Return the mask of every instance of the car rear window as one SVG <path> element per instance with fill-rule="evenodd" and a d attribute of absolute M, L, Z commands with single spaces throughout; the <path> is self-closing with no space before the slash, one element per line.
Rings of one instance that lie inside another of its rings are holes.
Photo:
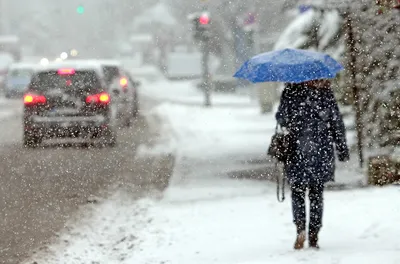
<path fill-rule="evenodd" d="M 73 91 L 83 93 L 90 93 L 101 90 L 101 84 L 97 75 L 95 71 L 76 71 L 72 74 L 58 74 L 58 71 L 49 71 L 47 72 L 41 72 L 36 74 L 32 79 L 30 85 L 30 89 L 38 91 L 47 91 L 53 89 L 60 89 Z"/>
<path fill-rule="evenodd" d="M 116 66 L 103 66 L 104 76 L 105 74 L 105 80 L 108 85 L 112 83 L 112 82 L 115 78 L 119 77 L 119 68 Z"/>

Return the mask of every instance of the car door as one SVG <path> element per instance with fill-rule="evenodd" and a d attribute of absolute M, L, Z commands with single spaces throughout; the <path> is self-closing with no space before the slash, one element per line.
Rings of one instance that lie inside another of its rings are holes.
<path fill-rule="evenodd" d="M 131 81 L 130 77 L 129 76 L 126 72 L 123 72 L 123 76 L 122 78 L 124 79 L 122 83 L 121 82 L 122 88 L 126 97 L 125 99 L 126 99 L 125 103 L 126 103 L 125 107 L 127 116 L 127 118 L 131 118 L 132 114 L 133 107 L 132 107 L 134 104 L 134 85 Z"/>
<path fill-rule="evenodd" d="M 137 111 L 138 105 L 138 91 L 137 91 L 140 85 L 140 82 L 134 80 L 131 76 L 132 75 L 127 74 L 128 79 L 131 87 L 131 95 L 130 93 L 131 99 L 131 107 L 132 111 Z"/>
<path fill-rule="evenodd" d="M 124 104 L 125 106 L 124 99 L 124 95 L 118 80 L 116 78 L 109 86 L 111 97 L 113 109 L 115 113 L 115 117 L 118 121 L 119 124 L 123 118 L 124 110 Z"/>

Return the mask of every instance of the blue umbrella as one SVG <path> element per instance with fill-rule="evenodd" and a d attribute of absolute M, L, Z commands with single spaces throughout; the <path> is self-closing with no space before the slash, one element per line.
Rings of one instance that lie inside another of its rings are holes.
<path fill-rule="evenodd" d="M 234 75 L 236 78 L 245 79 L 254 83 L 263 82 L 277 82 L 298 83 L 312 80 L 333 78 L 343 69 L 342 65 L 327 54 L 307 50 L 293 49 L 284 49 L 260 54 L 246 61 Z"/>

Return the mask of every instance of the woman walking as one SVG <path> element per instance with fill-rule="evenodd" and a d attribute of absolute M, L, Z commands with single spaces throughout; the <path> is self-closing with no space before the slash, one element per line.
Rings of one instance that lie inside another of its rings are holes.
<path fill-rule="evenodd" d="M 310 204 L 308 235 L 309 247 L 318 248 L 318 235 L 322 226 L 323 206 L 323 194 L 325 182 L 334 181 L 335 159 L 335 145 L 339 161 L 349 161 L 349 153 L 346 141 L 345 127 L 336 101 L 328 80 L 318 80 L 297 84 L 287 84 L 281 98 L 280 105 L 276 117 L 278 124 L 292 135 L 291 150 L 288 159 L 285 163 L 285 173 L 291 188 L 292 198 L 293 219 L 296 226 L 297 234 L 294 246 L 295 249 L 303 249 L 306 238 L 306 194 L 307 188 Z"/>

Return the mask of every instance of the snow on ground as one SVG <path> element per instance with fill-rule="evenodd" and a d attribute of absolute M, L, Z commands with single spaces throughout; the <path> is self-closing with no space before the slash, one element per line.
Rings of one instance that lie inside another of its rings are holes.
<path fill-rule="evenodd" d="M 400 210 L 394 202 L 400 191 L 397 187 L 356 189 L 325 194 L 326 206 L 320 252 L 308 250 L 297 252 L 292 251 L 295 232 L 291 219 L 290 196 L 282 205 L 276 201 L 276 184 L 267 181 L 241 180 L 228 178 L 227 171 L 267 165 L 247 163 L 243 161 L 265 159 L 265 152 L 274 129 L 275 122 L 272 115 L 261 116 L 257 107 L 249 98 L 232 95 L 219 95 L 213 97 L 215 105 L 209 109 L 201 107 L 201 94 L 187 82 L 163 83 L 153 86 L 147 86 L 146 96 L 153 96 L 165 101 L 149 115 L 156 113 L 169 120 L 174 139 L 173 147 L 177 157 L 175 170 L 170 185 L 161 200 L 142 200 L 137 203 L 118 195 L 100 205 L 68 232 L 61 234 L 59 242 L 51 246 L 45 255 L 37 255 L 32 259 L 40 263 L 118 263 L 125 264 L 142 263 L 147 264 L 158 263 L 219 264 L 294 263 L 301 262 L 324 263 L 379 263 L 384 257 L 386 263 L 400 263 L 400 257 L 397 252 L 400 248 L 400 243 L 397 238 L 400 228 L 396 223 L 400 220 Z M 339 168 L 336 174 L 339 182 L 342 178 L 359 179 L 359 175 L 350 172 L 353 162 Z"/>
<path fill-rule="evenodd" d="M 8 118 L 14 116 L 15 113 L 13 112 L 7 111 L 3 111 L 5 112 L 0 112 L 0 119 L 4 119 L 3 120 Z"/>
<path fill-rule="evenodd" d="M 23 105 L 22 104 L 22 99 L 8 99 L 1 97 L 0 98 L 0 120 L 8 119 L 9 118 L 14 117 L 21 114 Z"/>
<path fill-rule="evenodd" d="M 115 197 L 101 205 L 93 212 L 93 216 L 80 222 L 71 232 L 60 237 L 60 243 L 51 247 L 51 253 L 44 256 L 39 255 L 25 263 L 32 263 L 33 259 L 39 263 L 53 264 L 95 263 L 144 264 L 175 263 L 205 264 L 212 263 L 220 264 L 297 263 L 324 263 L 328 264 L 379 263 L 384 259 L 386 264 L 400 263 L 398 235 L 400 228 L 396 223 L 400 220 L 400 210 L 395 201 L 399 195 L 400 190 L 396 187 L 357 190 L 338 192 L 326 192 L 325 199 L 324 227 L 320 237 L 320 244 L 322 248 L 319 252 L 306 249 L 299 252 L 292 250 L 295 232 L 291 219 L 290 201 L 279 205 L 275 199 L 274 187 L 270 186 L 265 188 L 266 194 L 192 202 L 185 202 L 183 196 L 181 202 L 172 201 L 165 199 L 158 203 L 150 200 L 145 200 L 135 203 L 125 197 Z"/>
<path fill-rule="evenodd" d="M 25 262 L 31 264 L 34 260 L 38 263 L 70 264 L 87 263 L 109 264 L 124 263 L 124 259 L 131 257 L 136 250 L 136 248 L 142 241 L 141 237 L 143 232 L 150 232 L 149 226 L 153 220 L 148 212 L 149 208 L 154 204 L 154 200 L 148 199 L 143 199 L 136 201 L 126 193 L 118 192 L 107 201 L 103 202 L 98 206 L 93 206 L 89 205 L 84 207 L 82 220 L 74 224 L 69 222 L 58 242 L 47 249 L 36 254 L 33 258 Z"/>
<path fill-rule="evenodd" d="M 201 90 L 194 87 L 195 81 L 187 81 L 171 82 L 167 80 L 157 82 L 153 83 L 149 83 L 145 82 L 141 87 L 140 91 L 142 95 L 154 98 L 163 100 L 164 102 L 168 102 L 176 104 L 189 105 L 202 105 L 204 101 L 203 94 Z M 234 107 L 242 105 L 246 106 L 252 103 L 250 96 L 245 96 L 234 94 L 212 94 L 212 103 L 221 106 L 229 106 Z"/>
<path fill-rule="evenodd" d="M 212 94 L 213 108 L 202 108 L 202 93 L 194 87 L 191 82 L 161 82 L 145 92 L 166 102 L 153 111 L 169 121 L 179 146 L 178 160 L 174 179 L 175 183 L 179 181 L 181 185 L 190 182 L 210 182 L 210 185 L 215 185 L 216 175 L 222 175 L 217 180 L 224 181 L 228 180 L 230 185 L 235 185 L 230 179 L 226 179 L 226 172 L 241 169 L 255 169 L 267 166 L 263 164 L 255 164 L 251 161 L 266 160 L 266 152 L 275 129 L 276 122 L 273 113 L 266 115 L 261 115 L 256 101 L 251 100 L 250 96 L 231 94 Z M 355 186 L 365 183 L 365 178 L 357 166 L 357 159 L 355 155 L 350 163 L 337 163 L 336 185 L 348 185 Z M 354 133 L 349 130 L 348 139 L 350 143 L 354 142 Z M 195 167 L 204 167 L 199 175 Z M 246 166 L 242 163 L 251 163 Z"/>
<path fill-rule="evenodd" d="M 400 259 L 399 251 L 400 243 L 397 237 L 400 227 L 394 224 L 400 220 L 400 210 L 394 201 L 398 197 L 400 189 L 394 188 L 368 189 L 338 192 L 328 192 L 325 196 L 325 204 L 324 227 L 320 237 L 320 244 L 322 249 L 318 252 L 307 249 L 296 253 L 292 248 L 295 236 L 295 230 L 291 220 L 291 210 L 289 201 L 279 205 L 275 199 L 274 188 L 268 188 L 268 193 L 252 197 L 238 197 L 232 199 L 183 203 L 171 203 L 166 200 L 152 208 L 151 212 L 155 219 L 150 232 L 144 237 L 144 241 L 139 247 L 141 251 L 125 263 L 184 263 L 197 264 L 216 263 L 220 264 L 295 263 L 324 263 L 328 264 L 379 263 L 384 259 L 386 263 L 399 263 Z"/>

